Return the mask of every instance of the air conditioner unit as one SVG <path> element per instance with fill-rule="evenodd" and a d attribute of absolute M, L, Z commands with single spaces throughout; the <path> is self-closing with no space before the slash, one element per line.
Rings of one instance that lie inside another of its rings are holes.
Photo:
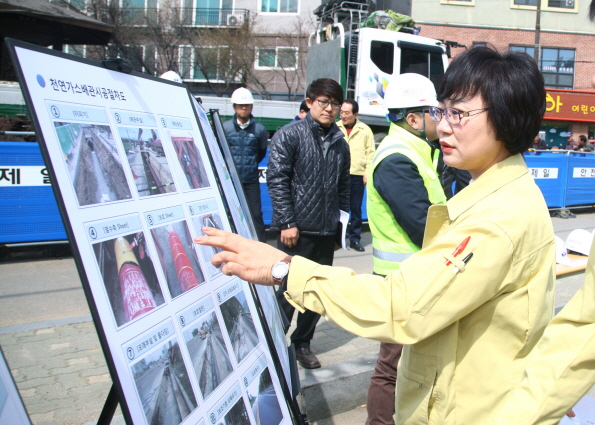
<path fill-rule="evenodd" d="M 243 25 L 244 21 L 244 14 L 242 13 L 232 13 L 227 16 L 227 26 L 239 26 Z"/>

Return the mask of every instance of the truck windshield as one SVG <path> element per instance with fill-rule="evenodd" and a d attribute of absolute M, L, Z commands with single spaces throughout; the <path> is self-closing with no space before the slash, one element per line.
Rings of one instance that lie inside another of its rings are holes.
<path fill-rule="evenodd" d="M 375 41 L 371 41 L 371 47 L 370 54 L 372 62 L 383 72 L 389 74 L 393 74 L 394 66 L 394 49 L 395 47 L 393 42 Z"/>
<path fill-rule="evenodd" d="M 441 83 L 442 77 L 444 73 L 444 69 L 442 59 L 442 52 L 424 50 L 401 47 L 401 66 L 400 73 L 417 73 L 426 76 L 434 83 L 435 87 L 439 88 Z"/>

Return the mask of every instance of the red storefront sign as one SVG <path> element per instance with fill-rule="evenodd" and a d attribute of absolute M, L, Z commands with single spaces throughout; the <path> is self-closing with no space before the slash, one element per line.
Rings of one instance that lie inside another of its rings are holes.
<path fill-rule="evenodd" d="M 546 89 L 546 111 L 543 119 L 551 120 L 572 121 L 591 122 L 595 122 L 595 91 L 589 91 L 569 90 L 551 89 Z"/>

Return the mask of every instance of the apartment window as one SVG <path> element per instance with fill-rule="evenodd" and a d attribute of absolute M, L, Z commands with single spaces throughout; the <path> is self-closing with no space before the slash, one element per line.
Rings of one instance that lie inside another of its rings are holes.
<path fill-rule="evenodd" d="M 578 12 L 578 0 L 511 0 L 511 7 L 521 9 L 535 9 L 537 5 L 537 1 L 541 1 L 541 10 L 545 11 L 562 12 Z"/>
<path fill-rule="evenodd" d="M 546 88 L 573 89 L 574 73 L 575 51 L 571 49 L 560 49 L 556 48 L 542 47 L 539 60 L 539 65 L 545 81 Z M 510 46 L 510 51 L 520 51 L 526 53 L 534 58 L 534 47 L 526 46 Z"/>
<path fill-rule="evenodd" d="M 577 5 L 574 3 L 578 3 L 578 1 L 572 0 L 547 0 L 547 8 L 555 8 L 566 9 L 570 9 L 574 10 L 575 9 Z"/>
<path fill-rule="evenodd" d="M 440 3 L 443 4 L 454 5 L 473 6 L 475 5 L 475 0 L 440 0 Z"/>
<path fill-rule="evenodd" d="M 74 8 L 75 8 L 79 10 L 84 10 L 85 6 L 85 0 L 50 0 L 51 3 L 59 4 L 63 6 L 65 2 Z"/>
<path fill-rule="evenodd" d="M 472 47 L 487 47 L 487 42 L 473 42 Z"/>
<path fill-rule="evenodd" d="M 146 73 L 152 75 L 158 75 L 157 62 L 157 57 L 156 46 L 152 45 L 132 46 L 126 46 L 125 57 L 131 60 L 133 66 L 136 71 Z"/>
<path fill-rule="evenodd" d="M 298 0 L 261 0 L 260 12 L 277 13 L 298 13 Z"/>
<path fill-rule="evenodd" d="M 515 51 L 520 52 L 527 53 L 529 56 L 534 57 L 534 47 L 526 46 L 510 46 L 510 51 Z"/>
<path fill-rule="evenodd" d="M 85 45 L 64 45 L 63 48 L 63 52 L 79 57 L 85 57 Z"/>
<path fill-rule="evenodd" d="M 548 88 L 573 89 L 574 72 L 575 51 L 570 49 L 541 48 L 540 63 L 545 82 L 545 86 Z"/>
<path fill-rule="evenodd" d="M 273 48 L 262 48 L 258 49 L 255 69 L 273 69 L 296 70 L 298 66 L 298 48 L 294 47 L 277 47 Z"/>
<path fill-rule="evenodd" d="M 227 25 L 229 22 L 229 16 L 234 15 L 236 20 L 240 20 L 243 24 L 244 14 L 234 14 L 233 10 L 233 0 L 183 0 L 182 5 L 182 18 L 186 24 L 199 25 Z"/>
<path fill-rule="evenodd" d="M 126 14 L 126 22 L 135 25 L 147 25 L 147 19 L 152 19 L 156 17 L 157 11 L 157 0 L 121 0 L 121 4 L 122 12 Z"/>
<path fill-rule="evenodd" d="M 228 71 L 231 64 L 230 53 L 228 48 L 204 47 L 197 48 L 189 46 L 182 46 L 180 49 L 180 69 L 182 79 L 187 80 L 218 82 L 225 82 L 225 72 Z"/>

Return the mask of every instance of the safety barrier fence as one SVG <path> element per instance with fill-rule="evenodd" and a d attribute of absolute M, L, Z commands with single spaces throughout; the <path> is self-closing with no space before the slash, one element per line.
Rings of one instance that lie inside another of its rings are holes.
<path fill-rule="evenodd" d="M 566 209 L 594 205 L 595 201 L 595 153 L 558 150 L 546 151 L 535 150 L 524 153 L 525 160 L 536 183 L 543 193 L 548 209 Z"/>
<path fill-rule="evenodd" d="M 11 142 L 0 142 L 0 244 L 41 243 L 66 239 L 66 235 L 44 163 L 37 143 Z M 555 210 L 561 210 L 595 205 L 595 153 L 560 151 L 531 151 L 524 154 L 524 158 L 538 186 L 544 195 L 548 208 Z M 272 206 L 266 183 L 266 168 L 268 159 L 266 156 L 260 164 L 260 181 L 263 216 L 266 225 L 270 225 L 272 217 Z M 362 210 L 363 219 L 367 221 L 366 202 L 365 195 Z"/>

